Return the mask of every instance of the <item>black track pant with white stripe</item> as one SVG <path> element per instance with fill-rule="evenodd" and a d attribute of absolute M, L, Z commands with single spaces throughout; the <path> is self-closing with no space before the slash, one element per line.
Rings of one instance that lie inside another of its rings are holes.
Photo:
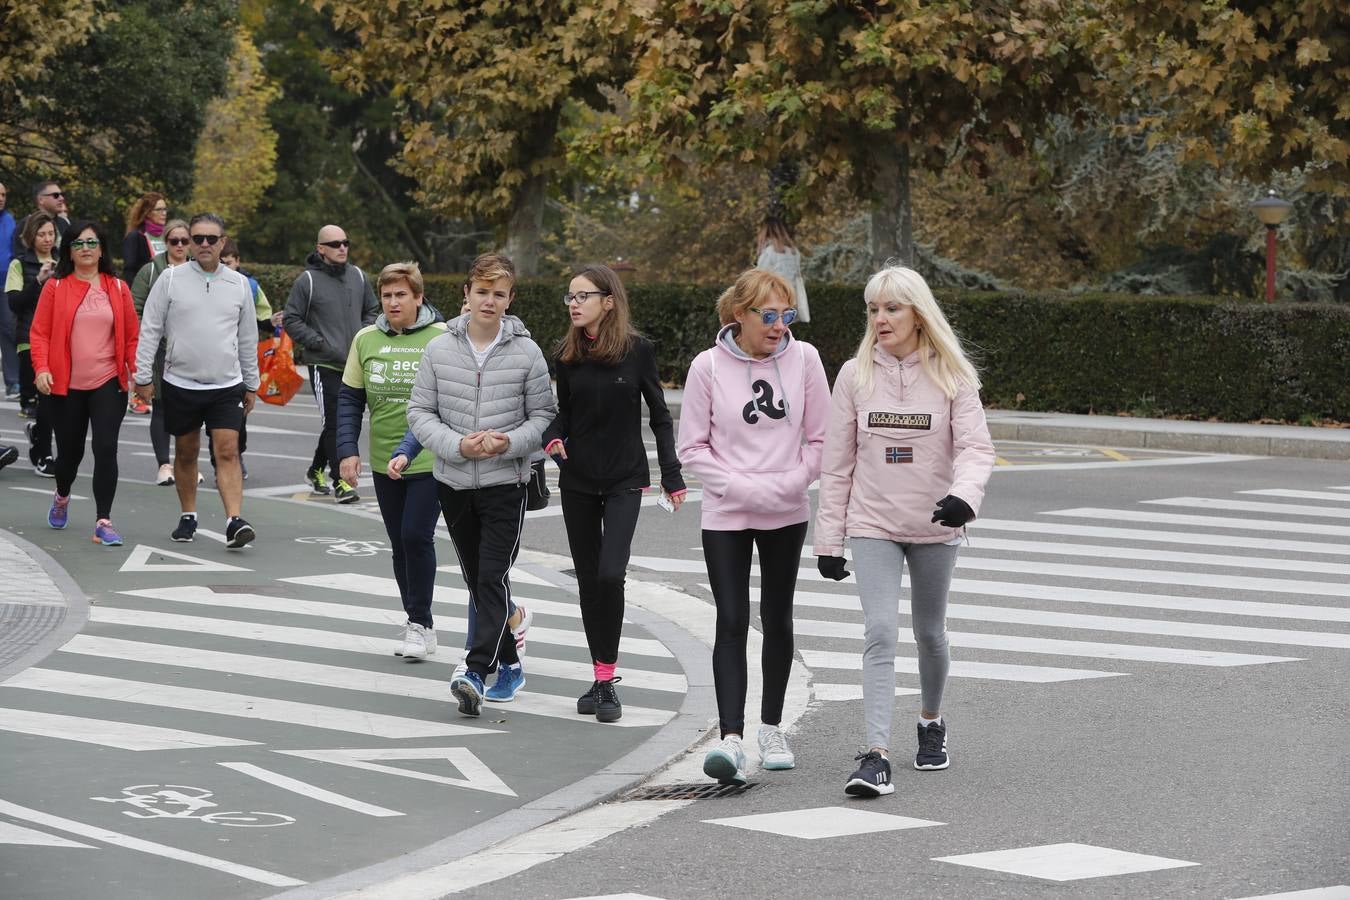
<path fill-rule="evenodd" d="M 331 482 L 335 485 L 339 478 L 336 431 L 338 398 L 342 381 L 342 371 L 325 366 L 309 366 L 311 388 L 314 393 L 321 416 L 322 428 L 311 467 L 321 469 L 327 464 Z"/>

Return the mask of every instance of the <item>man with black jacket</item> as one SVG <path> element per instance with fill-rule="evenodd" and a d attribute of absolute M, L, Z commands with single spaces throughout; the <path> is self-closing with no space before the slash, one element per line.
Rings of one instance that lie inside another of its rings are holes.
<path fill-rule="evenodd" d="M 304 358 L 309 365 L 310 383 L 322 415 L 322 428 L 312 464 L 305 476 L 314 494 L 329 494 L 323 471 L 326 464 L 331 476 L 336 502 L 346 504 L 360 500 L 356 490 L 340 478 L 336 439 L 337 407 L 342 375 L 352 341 L 357 331 L 374 322 L 381 309 L 369 280 L 360 268 L 348 262 L 350 243 L 344 230 L 337 225 L 325 225 L 318 233 L 315 251 L 307 259 L 307 267 L 292 287 L 283 314 L 283 327 L 294 343 L 303 350 Z"/>

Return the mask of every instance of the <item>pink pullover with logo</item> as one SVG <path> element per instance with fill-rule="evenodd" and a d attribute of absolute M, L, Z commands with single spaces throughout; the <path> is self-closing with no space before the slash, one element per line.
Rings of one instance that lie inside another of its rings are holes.
<path fill-rule="evenodd" d="M 856 358 L 844 364 L 835 383 L 822 466 L 818 511 L 814 533 L 814 552 L 819 556 L 842 556 L 845 537 L 877 538 L 904 543 L 949 543 L 962 532 L 930 521 L 938 500 L 949 494 L 961 498 L 978 516 L 986 485 L 996 460 L 978 390 L 965 387 L 952 399 L 924 371 L 918 351 L 900 360 L 878 347 L 872 356 L 873 389 L 867 398 L 856 395 Z"/>
<path fill-rule="evenodd" d="M 701 523 L 703 530 L 771 530 L 810 520 L 809 485 L 819 476 L 829 402 L 829 384 L 817 350 L 811 344 L 793 339 L 788 331 L 773 355 L 759 361 L 744 353 L 734 342 L 735 325 L 727 325 L 719 333 L 715 346 L 697 355 L 687 375 L 680 416 L 677 453 L 685 472 L 692 472 L 702 483 Z"/>

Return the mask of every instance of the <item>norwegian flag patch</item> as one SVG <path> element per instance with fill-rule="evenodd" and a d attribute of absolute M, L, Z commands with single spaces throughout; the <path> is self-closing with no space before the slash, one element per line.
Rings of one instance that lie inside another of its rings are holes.
<path fill-rule="evenodd" d="M 885 447 L 885 463 L 892 464 L 913 463 L 913 447 Z"/>

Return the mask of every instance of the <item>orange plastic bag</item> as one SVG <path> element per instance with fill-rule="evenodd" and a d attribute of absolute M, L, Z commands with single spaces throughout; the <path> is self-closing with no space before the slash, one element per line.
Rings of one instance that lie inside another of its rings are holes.
<path fill-rule="evenodd" d="M 279 335 L 258 344 L 258 360 L 260 379 L 258 398 L 267 403 L 275 405 L 285 405 L 299 390 L 304 380 L 295 367 L 293 357 L 293 343 L 288 334 L 282 331 Z"/>

